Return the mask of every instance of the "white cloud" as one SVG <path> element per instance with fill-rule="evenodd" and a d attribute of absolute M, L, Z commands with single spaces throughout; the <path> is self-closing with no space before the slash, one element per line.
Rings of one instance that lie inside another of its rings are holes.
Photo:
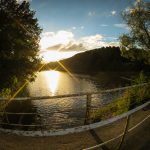
<path fill-rule="evenodd" d="M 119 42 L 108 42 L 110 43 L 106 46 L 119 46 Z"/>
<path fill-rule="evenodd" d="M 116 37 L 110 36 L 106 36 L 105 39 L 110 41 L 110 40 L 114 41 L 115 39 L 115 41 L 119 39 Z"/>
<path fill-rule="evenodd" d="M 128 30 L 129 29 L 127 25 L 125 24 L 120 24 L 122 23 L 118 24 L 114 24 L 114 27 L 126 29 Z"/>
<path fill-rule="evenodd" d="M 72 32 L 67 31 L 63 30 L 61 30 L 55 33 L 53 32 L 47 32 L 43 33 L 41 38 L 40 43 L 41 49 L 45 49 L 45 48 L 59 44 L 68 44 L 72 39 L 73 41 L 74 36 Z"/>
<path fill-rule="evenodd" d="M 85 27 L 84 26 L 80 26 L 80 29 L 84 29 Z"/>
<path fill-rule="evenodd" d="M 94 16 L 96 14 L 95 11 L 89 11 L 88 14 L 88 16 Z"/>
<path fill-rule="evenodd" d="M 83 37 L 80 39 L 79 40 L 84 46 L 87 50 L 89 50 L 102 47 L 111 46 L 118 46 L 118 43 L 116 42 L 108 42 L 104 41 L 104 37 L 102 35 L 98 34 L 97 35 L 87 36 L 88 37 Z"/>
<path fill-rule="evenodd" d="M 40 42 L 41 50 L 43 51 L 47 50 L 46 51 L 58 50 L 63 51 L 84 51 L 93 49 L 102 47 L 111 46 L 118 46 L 118 43 L 116 42 L 106 42 L 104 37 L 103 36 L 99 34 L 88 36 L 82 37 L 78 39 L 76 39 L 74 38 L 74 34 L 72 32 L 66 31 L 62 30 L 64 31 L 59 31 L 55 33 L 53 32 L 47 32 L 42 34 L 41 40 Z"/>
<path fill-rule="evenodd" d="M 82 30 L 86 27 L 82 26 L 80 26 L 76 27 L 74 26 L 70 28 L 73 30 L 81 30 L 82 28 Z"/>
<path fill-rule="evenodd" d="M 90 49 L 97 48 L 103 45 L 102 38 L 103 40 L 103 36 L 98 34 L 96 35 L 89 36 L 85 37 L 81 37 L 83 38 L 79 39 L 79 42 L 83 43 L 83 44 L 86 49 Z"/>
<path fill-rule="evenodd" d="M 107 27 L 109 25 L 105 24 L 102 24 L 99 26 L 103 27 Z"/>
<path fill-rule="evenodd" d="M 111 15 L 114 16 L 115 16 L 117 12 L 114 10 L 112 12 L 111 10 Z"/>
<path fill-rule="evenodd" d="M 75 25 L 74 27 L 72 27 L 73 30 L 77 30 L 76 29 Z"/>

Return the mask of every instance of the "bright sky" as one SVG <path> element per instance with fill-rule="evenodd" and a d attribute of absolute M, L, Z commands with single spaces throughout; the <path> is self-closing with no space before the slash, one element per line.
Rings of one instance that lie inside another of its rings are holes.
<path fill-rule="evenodd" d="M 84 51 L 90 49 L 99 48 L 97 47 L 107 46 L 118 45 L 118 38 L 120 34 L 128 32 L 128 28 L 124 23 L 121 17 L 121 12 L 126 9 L 130 7 L 136 0 L 29 0 L 31 4 L 31 8 L 36 11 L 36 17 L 38 18 L 40 26 L 43 28 L 43 32 L 42 32 L 40 44 L 41 48 L 41 54 L 45 59 L 45 61 L 51 61 L 58 60 L 63 58 L 72 56 L 76 52 Z M 60 55 L 65 52 L 62 58 Z M 72 50 L 74 52 L 71 54 Z"/>

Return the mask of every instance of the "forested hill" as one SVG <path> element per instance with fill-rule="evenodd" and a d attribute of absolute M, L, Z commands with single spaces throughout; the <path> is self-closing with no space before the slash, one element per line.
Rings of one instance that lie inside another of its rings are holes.
<path fill-rule="evenodd" d="M 101 71 L 133 71 L 148 70 L 148 66 L 147 66 L 140 62 L 131 61 L 121 56 L 121 52 L 119 47 L 105 47 L 97 49 L 92 50 L 77 54 L 74 56 L 70 58 L 66 59 L 60 61 L 60 63 L 64 65 L 69 71 L 79 73 L 85 73 L 90 74 L 95 73 Z M 45 66 L 44 70 L 49 70 L 50 68 L 54 69 L 57 68 L 57 70 L 65 70 L 57 63 L 59 62 L 52 62 L 54 63 L 50 63 Z"/>

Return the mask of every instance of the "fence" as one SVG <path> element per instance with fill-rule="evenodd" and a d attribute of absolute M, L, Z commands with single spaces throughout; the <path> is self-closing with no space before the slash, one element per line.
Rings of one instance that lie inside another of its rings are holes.
<path fill-rule="evenodd" d="M 111 118 L 106 120 L 102 120 L 101 122 L 91 123 L 90 121 L 91 109 L 95 109 L 95 108 L 91 106 L 92 98 L 93 95 L 102 94 L 109 94 L 116 91 L 120 93 L 120 92 L 133 89 L 134 88 L 139 88 L 148 86 L 150 85 L 146 83 L 144 84 L 131 86 L 120 88 L 108 90 L 92 93 L 83 93 L 68 95 L 53 96 L 37 97 L 16 98 L 13 99 L 13 101 L 25 101 L 29 100 L 31 101 L 51 99 L 63 98 L 70 97 L 86 96 L 86 108 L 85 119 L 84 123 L 85 125 L 73 128 L 56 130 L 43 130 L 44 128 L 42 127 L 47 126 L 49 126 L 49 124 L 24 124 L 14 123 L 10 123 L 8 117 L 6 116 L 10 114 L 21 115 L 39 115 L 36 113 L 32 113 L 28 112 L 26 113 L 22 112 L 18 113 L 2 111 L 1 110 L 0 114 L 5 115 L 7 119 L 6 118 L 7 122 L 1 122 L 0 124 L 5 127 L 4 125 L 6 125 L 18 127 L 41 127 L 41 130 L 35 131 L 36 130 L 31 131 L 17 130 L 12 129 L 0 128 L 0 131 L 3 132 L 14 133 L 18 135 L 31 136 L 48 136 L 63 135 L 73 133 L 77 133 L 90 130 L 95 130 L 93 129 L 99 128 L 117 121 L 123 118 L 126 118 L 126 123 L 124 128 L 124 132 L 115 137 L 108 140 L 104 142 L 94 146 L 85 149 L 87 149 L 88 150 L 97 148 L 107 144 L 119 138 L 121 138 L 121 141 L 119 145 L 118 149 L 121 149 L 123 143 L 126 135 L 127 133 L 132 131 L 135 128 L 141 124 L 150 117 L 150 115 L 148 115 L 141 121 L 131 128 L 129 130 L 128 128 L 131 114 L 133 114 L 138 111 L 146 107 L 150 104 L 150 100 L 145 103 L 129 111 L 117 116 Z M 114 99 L 111 101 L 107 102 L 103 104 L 103 108 L 104 107 L 111 103 L 115 101 Z M 9 100 L 5 98 L 0 98 L 0 101 L 6 102 Z"/>

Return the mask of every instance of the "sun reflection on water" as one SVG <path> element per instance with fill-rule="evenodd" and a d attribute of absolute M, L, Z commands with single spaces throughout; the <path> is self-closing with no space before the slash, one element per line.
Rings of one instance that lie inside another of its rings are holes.
<path fill-rule="evenodd" d="M 44 74 L 45 78 L 47 82 L 47 85 L 50 91 L 52 96 L 54 96 L 57 90 L 59 81 L 60 75 L 58 71 L 50 70 L 52 71 L 46 71 Z"/>

